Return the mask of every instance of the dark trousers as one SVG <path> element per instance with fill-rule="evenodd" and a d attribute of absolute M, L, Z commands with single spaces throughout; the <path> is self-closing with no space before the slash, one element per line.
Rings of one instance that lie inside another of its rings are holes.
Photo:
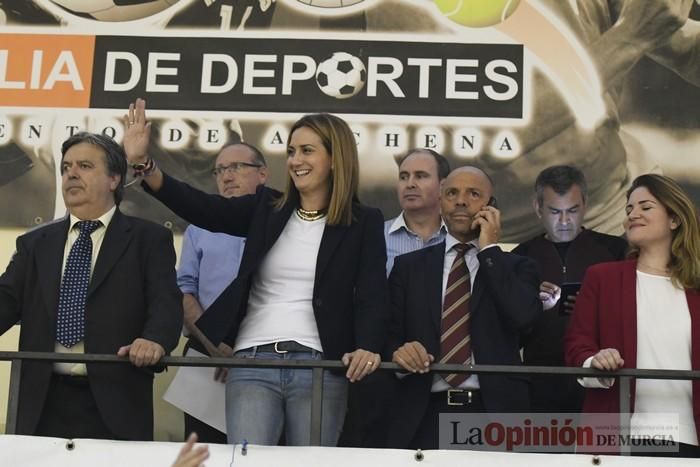
<path fill-rule="evenodd" d="M 102 418 L 90 388 L 88 378 L 84 376 L 69 376 L 54 374 L 51 379 L 49 388 L 43 410 L 36 431 L 35 435 L 41 436 L 67 438 L 118 439 L 107 427 Z"/>
<path fill-rule="evenodd" d="M 431 393 L 430 401 L 417 431 L 408 446 L 408 449 L 439 449 L 439 415 L 442 413 L 484 413 L 486 412 L 484 407 L 480 390 L 471 391 L 471 398 L 468 393 L 459 394 L 452 403 L 458 403 L 461 405 L 452 405 L 448 404 L 447 392 L 441 392 Z"/>
<path fill-rule="evenodd" d="M 350 384 L 348 398 L 348 408 L 338 445 L 342 447 L 357 447 L 386 448 L 386 435 L 388 428 L 388 407 L 394 395 L 395 376 L 388 372 L 378 371 L 367 376 L 358 382 Z"/>
<path fill-rule="evenodd" d="M 185 439 L 193 432 L 197 433 L 199 442 L 206 443 L 223 444 L 227 444 L 227 438 L 226 434 L 192 416 L 191 416 L 186 413 L 184 415 Z"/>

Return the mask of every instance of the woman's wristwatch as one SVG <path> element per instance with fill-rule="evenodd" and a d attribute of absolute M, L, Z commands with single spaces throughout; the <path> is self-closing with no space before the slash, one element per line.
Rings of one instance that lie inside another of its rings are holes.
<path fill-rule="evenodd" d="M 135 177 L 145 177 L 149 176 L 154 173 L 157 167 L 156 161 L 149 156 L 146 161 L 142 163 L 131 164 L 131 168 L 133 169 Z"/>

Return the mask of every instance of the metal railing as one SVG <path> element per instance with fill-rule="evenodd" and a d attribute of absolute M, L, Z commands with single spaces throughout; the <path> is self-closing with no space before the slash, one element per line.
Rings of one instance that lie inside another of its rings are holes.
<path fill-rule="evenodd" d="M 565 375 L 581 377 L 617 378 L 619 383 L 621 427 L 629 427 L 629 416 L 631 408 L 631 378 L 646 379 L 690 380 L 700 379 L 700 371 L 637 369 L 623 369 L 612 372 L 603 371 L 589 368 L 536 366 L 476 365 L 466 367 L 458 364 L 434 364 L 430 367 L 432 372 L 445 373 L 536 375 Z M 314 446 L 320 445 L 321 437 L 323 378 L 324 371 L 345 368 L 341 361 L 321 360 L 280 360 L 250 359 L 215 357 L 208 358 L 167 356 L 161 359 L 160 363 L 169 366 L 212 367 L 287 368 L 312 370 L 312 391 L 310 444 Z M 130 364 L 128 358 L 111 355 L 87 354 L 68 354 L 48 352 L 21 352 L 0 351 L 0 361 L 11 361 L 11 367 L 9 395 L 6 423 L 6 433 L 12 434 L 16 433 L 20 387 L 20 375 L 23 361 L 39 361 L 52 362 Z M 382 363 L 377 370 L 384 371 L 403 371 L 402 367 L 393 363 Z"/>

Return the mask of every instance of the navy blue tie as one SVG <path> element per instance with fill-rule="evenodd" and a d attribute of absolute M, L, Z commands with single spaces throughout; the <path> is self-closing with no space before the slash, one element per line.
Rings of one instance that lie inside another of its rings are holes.
<path fill-rule="evenodd" d="M 80 231 L 79 237 L 72 246 L 67 259 L 59 293 L 59 300 L 57 318 L 56 339 L 59 343 L 68 348 L 83 340 L 85 325 L 85 306 L 90 276 L 92 252 L 92 241 L 90 235 L 103 224 L 99 221 L 81 221 L 76 224 Z"/>

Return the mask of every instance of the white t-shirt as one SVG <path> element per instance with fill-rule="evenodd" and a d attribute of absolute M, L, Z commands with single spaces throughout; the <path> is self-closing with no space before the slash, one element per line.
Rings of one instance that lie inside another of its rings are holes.
<path fill-rule="evenodd" d="M 636 368 L 644 369 L 691 370 L 691 324 L 689 308 L 684 290 L 674 286 L 670 278 L 637 271 L 637 357 Z M 660 414 L 678 414 L 680 432 L 678 441 L 689 444 L 698 445 L 698 440 L 693 415 L 692 380 L 666 380 L 636 379 L 635 412 L 631 417 L 632 435 L 661 434 L 665 433 L 662 427 L 664 423 Z"/>
<path fill-rule="evenodd" d="M 292 214 L 280 236 L 262 261 L 259 271 L 253 281 L 248 300 L 247 313 L 241 324 L 234 348 L 235 351 L 274 342 L 292 340 L 319 351 L 323 351 L 314 315 L 312 303 L 318 252 L 326 223 L 326 217 L 315 221 L 305 221 Z"/>

